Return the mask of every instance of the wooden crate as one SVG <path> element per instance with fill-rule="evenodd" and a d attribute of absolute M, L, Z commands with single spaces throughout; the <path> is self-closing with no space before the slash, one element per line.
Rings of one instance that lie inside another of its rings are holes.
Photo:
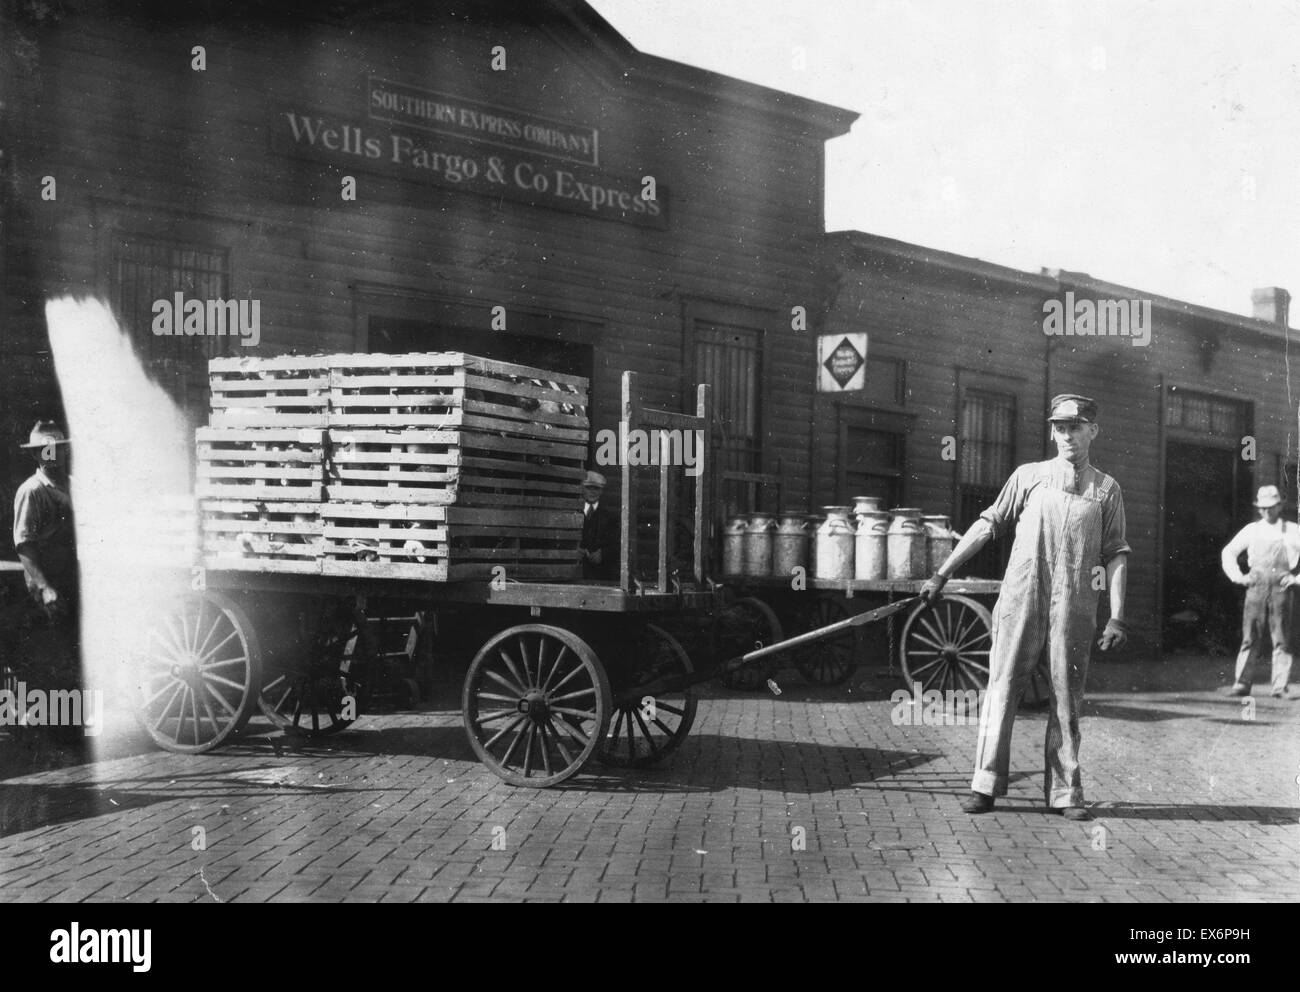
<path fill-rule="evenodd" d="M 322 498 L 325 432 L 321 429 L 204 427 L 196 431 L 198 458 L 196 490 L 199 497 L 242 500 L 285 500 L 301 502 L 319 502 Z"/>
<path fill-rule="evenodd" d="M 327 492 L 328 501 L 408 502 L 447 505 L 517 507 L 521 509 L 569 509 L 580 504 L 585 445 L 506 437 L 476 431 L 374 430 L 331 428 L 328 433 L 329 465 Z"/>
<path fill-rule="evenodd" d="M 246 428 L 325 427 L 329 394 L 329 374 L 326 356 L 300 356 L 217 358 L 209 360 L 210 406 L 210 425 L 215 426 Z"/>
<path fill-rule="evenodd" d="M 588 438 L 587 381 L 581 377 L 564 376 L 529 367 L 451 352 L 390 355 L 329 356 L 329 423 L 330 427 L 461 429 L 498 432 L 511 436 L 586 445 Z"/>
<path fill-rule="evenodd" d="M 576 556 L 581 536 L 582 516 L 580 511 L 478 509 L 456 506 L 332 502 L 321 505 L 324 540 L 323 573 L 363 577 L 438 580 L 490 579 L 499 574 L 509 578 L 566 578 L 581 575 Z M 493 572 L 499 565 L 505 572 Z"/>
<path fill-rule="evenodd" d="M 320 573 L 323 544 L 319 503 L 202 499 L 200 503 L 203 563 L 209 569 Z"/>

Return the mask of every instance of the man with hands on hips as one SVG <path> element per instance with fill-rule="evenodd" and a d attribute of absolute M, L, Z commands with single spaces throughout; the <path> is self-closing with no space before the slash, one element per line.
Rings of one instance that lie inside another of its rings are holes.
<path fill-rule="evenodd" d="M 1243 638 L 1237 658 L 1234 684 L 1229 691 L 1233 696 L 1248 696 L 1252 692 L 1248 674 L 1259 653 L 1264 627 L 1268 627 L 1273 645 L 1272 660 L 1272 696 L 1287 699 L 1289 677 L 1292 664 L 1291 642 L 1292 628 L 1291 604 L 1288 591 L 1296 581 L 1294 573 L 1300 558 L 1300 526 L 1281 518 L 1283 502 L 1277 486 L 1267 485 L 1259 488 L 1255 504 L 1260 518 L 1240 530 L 1221 552 L 1221 568 L 1231 581 L 1247 588 L 1243 613 Z M 1238 560 L 1244 552 L 1249 570 L 1243 573 Z"/>
<path fill-rule="evenodd" d="M 937 602 L 949 577 L 990 542 L 1015 527 L 1015 540 L 993 615 L 989 686 L 980 715 L 980 729 L 970 795 L 960 806 L 973 815 L 993 810 L 996 796 L 1006 795 L 1009 774 L 1010 744 L 1017 704 L 1045 649 L 1049 660 L 1050 711 L 1046 734 L 1044 796 L 1048 808 L 1076 821 L 1090 819 L 1084 800 L 1078 754 L 1080 743 L 1079 717 L 1096 620 L 1100 587 L 1098 570 L 1103 568 L 1111 615 L 1097 643 L 1102 650 L 1114 650 L 1126 644 L 1128 626 L 1123 622 L 1128 546 L 1122 492 L 1114 479 L 1090 465 L 1089 449 L 1099 432 L 1096 401 L 1076 394 L 1061 394 L 1051 399 L 1049 419 L 1058 457 L 1017 467 L 995 501 L 966 533 L 948 558 L 922 588 L 921 597 L 929 606 Z"/>

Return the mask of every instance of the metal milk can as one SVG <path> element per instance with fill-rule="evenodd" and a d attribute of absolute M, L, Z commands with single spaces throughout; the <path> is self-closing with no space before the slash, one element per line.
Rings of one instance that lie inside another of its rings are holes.
<path fill-rule="evenodd" d="M 723 543 L 723 575 L 741 575 L 744 570 L 744 539 L 747 523 L 745 516 L 739 515 L 730 518 L 724 528 Z"/>
<path fill-rule="evenodd" d="M 951 529 L 949 515 L 925 515 L 923 519 L 926 532 L 927 562 L 925 573 L 926 577 L 934 574 L 951 553 L 956 543 L 955 536 Z"/>
<path fill-rule="evenodd" d="M 855 539 L 855 579 L 882 580 L 887 577 L 887 535 L 889 528 L 890 516 L 888 512 L 880 509 L 872 509 L 857 514 L 858 524 Z"/>
<path fill-rule="evenodd" d="M 801 567 L 806 570 L 808 566 L 810 536 L 806 525 L 807 517 L 801 513 L 787 511 L 780 514 L 780 521 L 774 539 L 772 575 L 790 577 L 795 568 Z"/>
<path fill-rule="evenodd" d="M 926 561 L 926 535 L 920 508 L 895 508 L 887 537 L 887 577 L 891 580 L 911 580 L 925 577 Z"/>
<path fill-rule="evenodd" d="M 854 545 L 855 537 L 853 527 L 849 520 L 850 506 L 825 506 L 826 519 L 819 526 L 816 537 L 816 551 L 814 577 L 820 579 L 852 579 L 854 574 Z"/>
<path fill-rule="evenodd" d="M 744 533 L 744 551 L 743 574 L 747 576 L 767 576 L 772 574 L 773 540 L 776 524 L 769 513 L 762 511 L 755 511 L 749 515 L 749 521 Z"/>
<path fill-rule="evenodd" d="M 853 511 L 856 516 L 860 518 L 864 513 L 881 510 L 881 504 L 882 500 L 880 497 L 866 496 L 857 496 L 852 498 L 854 505 Z"/>

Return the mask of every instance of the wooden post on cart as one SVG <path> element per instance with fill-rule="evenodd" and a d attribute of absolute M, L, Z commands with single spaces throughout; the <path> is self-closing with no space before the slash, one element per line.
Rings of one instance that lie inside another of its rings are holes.
<path fill-rule="evenodd" d="M 664 430 L 681 432 L 684 447 L 688 431 L 697 431 L 700 442 L 696 447 L 698 475 L 696 481 L 693 504 L 693 574 L 696 585 L 703 585 L 708 552 L 705 528 L 705 502 L 712 465 L 709 451 L 710 385 L 698 384 L 695 416 L 643 406 L 635 372 L 625 371 L 622 378 L 622 421 L 620 425 L 620 456 L 622 468 L 621 544 L 619 582 L 621 588 L 630 593 L 633 589 L 637 554 L 636 530 L 637 516 L 636 480 L 628 454 L 628 447 L 634 431 Z M 661 434 L 659 465 L 659 516 L 657 590 L 663 594 L 671 589 L 669 556 L 677 518 L 675 465 L 670 464 L 671 441 L 668 435 Z"/>

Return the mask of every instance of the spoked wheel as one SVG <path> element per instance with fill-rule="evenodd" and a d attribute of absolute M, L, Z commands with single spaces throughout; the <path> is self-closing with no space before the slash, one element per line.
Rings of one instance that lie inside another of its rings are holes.
<path fill-rule="evenodd" d="M 136 715 L 143 729 L 161 749 L 182 753 L 202 753 L 220 746 L 240 730 L 253 710 L 261 680 L 261 655 L 258 641 L 246 615 L 231 599 L 212 591 L 183 598 L 167 609 L 145 633 L 144 647 L 138 656 L 139 673 Z"/>
<path fill-rule="evenodd" d="M 811 683 L 828 686 L 840 685 L 853 674 L 857 667 L 855 648 L 855 634 L 852 629 L 839 636 L 811 644 L 795 655 L 795 664 L 802 676 Z M 849 618 L 853 614 L 846 602 L 838 596 L 818 596 L 813 602 L 807 617 L 805 631 L 812 631 Z"/>
<path fill-rule="evenodd" d="M 361 711 L 374 669 L 375 647 L 365 615 L 349 600 L 327 600 L 305 620 L 297 643 L 282 653 L 268 658 L 264 667 L 264 681 L 258 700 L 261 712 L 285 732 L 314 737 L 337 733 L 353 723 Z"/>
<path fill-rule="evenodd" d="M 464 684 L 462 713 L 469 740 L 476 754 L 496 775 L 512 785 L 541 788 L 560 784 L 578 771 L 597 748 L 608 726 L 612 704 L 610 685 L 604 668 L 591 647 L 574 633 L 551 625 L 531 624 L 509 628 L 490 639 L 472 660 Z"/>
<path fill-rule="evenodd" d="M 924 690 L 985 690 L 988 684 L 991 637 L 991 614 L 983 605 L 964 596 L 945 596 L 931 611 L 920 605 L 910 613 L 904 626 L 899 650 L 902 673 L 908 686 L 919 682 Z"/>
<path fill-rule="evenodd" d="M 629 704 L 615 709 L 608 734 L 602 737 L 598 757 L 605 763 L 620 767 L 639 767 L 654 764 L 674 751 L 689 732 L 696 714 L 697 702 L 695 688 L 691 686 L 681 690 L 657 693 L 653 696 L 638 696 Z M 686 652 L 674 637 L 655 624 L 647 624 L 633 649 L 633 657 L 628 667 L 643 684 L 668 676 L 692 673 L 694 669 Z"/>
<path fill-rule="evenodd" d="M 1021 699 L 1021 706 L 1032 709 L 1040 709 L 1046 707 L 1050 700 L 1050 670 L 1047 658 L 1045 655 L 1030 677 Z"/>
<path fill-rule="evenodd" d="M 725 623 L 741 625 L 745 636 L 740 638 L 741 648 L 738 653 L 745 653 L 758 647 L 769 645 L 784 639 L 782 627 L 776 614 L 767 603 L 757 597 L 745 597 L 725 607 Z M 724 686 L 732 690 L 753 691 L 764 686 L 766 667 L 761 663 L 756 663 L 723 674 L 720 678 Z"/>

